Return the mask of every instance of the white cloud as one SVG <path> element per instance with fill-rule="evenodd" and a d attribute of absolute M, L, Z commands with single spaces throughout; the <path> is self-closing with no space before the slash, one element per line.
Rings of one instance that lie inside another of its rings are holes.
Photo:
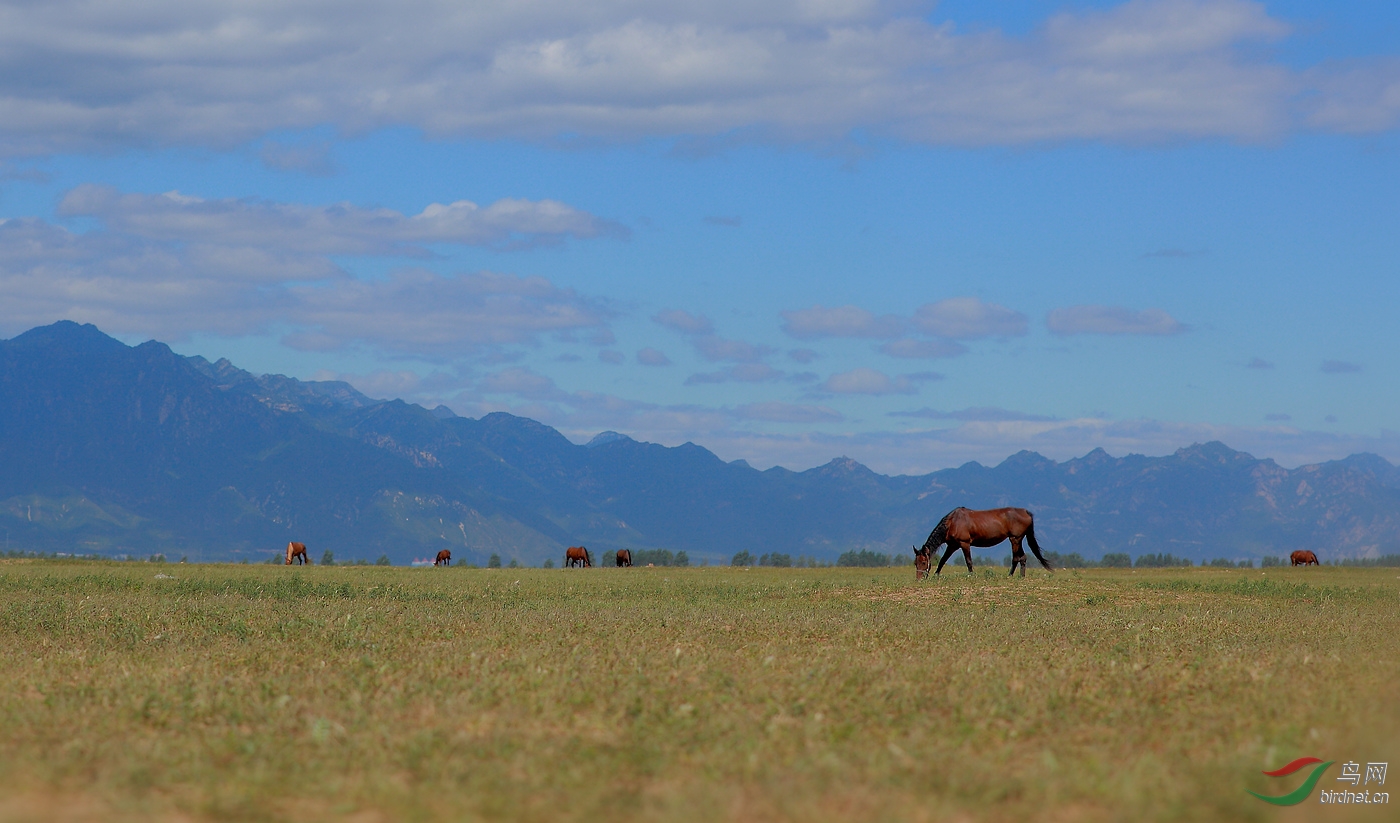
<path fill-rule="evenodd" d="M 1092 305 L 1082 305 L 1052 310 L 1047 317 L 1047 326 L 1053 334 L 1065 336 L 1079 334 L 1134 335 L 1171 335 L 1187 331 L 1187 327 L 1160 309 L 1135 310 L 1114 306 Z"/>
<path fill-rule="evenodd" d="M 279 171 L 292 171 L 314 176 L 330 176 L 336 172 L 336 166 L 331 157 L 329 140 L 305 144 L 288 144 L 270 140 L 263 144 L 260 154 L 261 161 L 267 168 Z"/>
<path fill-rule="evenodd" d="M 914 313 L 913 322 L 921 331 L 932 336 L 953 339 L 969 339 L 993 336 L 1018 336 L 1026 334 L 1028 326 L 1027 318 L 1021 313 L 997 304 L 986 303 L 975 297 L 956 297 L 922 305 Z"/>
<path fill-rule="evenodd" d="M 481 224 L 467 216 L 442 217 L 430 207 L 417 217 L 345 207 L 326 208 L 230 200 L 208 201 L 176 195 L 125 195 L 107 188 L 84 186 L 70 192 L 60 205 L 66 215 L 98 218 L 105 227 L 79 234 L 37 219 L 0 220 L 0 324 L 19 329 L 64 318 L 93 323 L 106 330 L 179 340 L 194 332 L 229 335 L 256 334 L 276 326 L 291 327 L 286 343 L 307 350 L 330 350 L 359 342 L 389 351 L 451 357 L 473 347 L 535 342 L 540 335 L 581 331 L 604 332 L 612 313 L 602 301 L 558 288 L 545 279 L 484 272 L 446 276 L 419 270 L 400 270 L 375 281 L 355 280 L 330 259 L 330 255 L 420 254 L 424 242 L 488 242 L 550 229 L 559 209 L 544 207 L 541 214 L 512 205 Z"/>
<path fill-rule="evenodd" d="M 692 374 L 685 382 L 685 385 L 715 384 L 729 382 L 766 382 L 782 378 L 785 373 L 763 363 L 739 363 L 714 372 Z"/>
<path fill-rule="evenodd" d="M 957 356 L 966 353 L 966 347 L 954 341 L 945 339 L 926 340 L 902 339 L 888 342 L 880 346 L 880 351 L 894 357 L 909 359 L 932 359 Z"/>
<path fill-rule="evenodd" d="M 0 153 L 49 153 L 177 143 L 228 147 L 277 131 L 329 126 L 350 133 L 403 124 L 435 136 L 551 138 L 571 134 L 625 140 L 651 135 L 722 135 L 738 131 L 784 140 L 839 139 L 854 129 L 925 143 L 1012 144 L 1050 140 L 1267 139 L 1300 127 L 1361 132 L 1395 127 L 1397 61 L 1377 57 L 1297 71 L 1256 45 L 1285 39 L 1290 30 L 1259 4 L 1242 0 L 1137 0 L 1106 9 L 1059 13 L 1025 37 L 930 24 L 924 7 L 898 3 L 640 3 L 630 0 L 451 3 L 441 0 L 406 4 L 344 3 L 333 8 L 308 0 L 256 5 L 227 2 L 152 3 L 137 7 L 111 0 L 56 0 L 7 7 L 0 30 Z"/>
<path fill-rule="evenodd" d="M 713 332 L 713 323 L 709 318 L 703 315 L 693 315 L 683 310 L 677 309 L 666 309 L 651 317 L 654 322 L 667 328 L 687 334 L 708 334 Z"/>
<path fill-rule="evenodd" d="M 884 395 L 913 393 L 915 389 L 908 377 L 891 378 L 882 372 L 868 368 L 863 367 L 832 375 L 822 384 L 822 389 L 827 392 L 838 394 Z"/>
<path fill-rule="evenodd" d="M 840 412 L 825 406 L 786 403 L 780 402 L 762 402 L 743 405 L 736 409 L 736 414 L 740 419 L 790 423 L 803 423 L 807 424 L 842 421 L 844 417 Z"/>
<path fill-rule="evenodd" d="M 1051 421 L 1056 418 L 1041 415 L 1037 415 L 994 407 L 970 407 L 959 410 L 945 411 L 925 407 L 917 410 L 889 412 L 887 416 L 944 420 L 973 421 Z"/>
<path fill-rule="evenodd" d="M 710 334 L 692 337 L 692 343 L 702 357 L 712 362 L 730 362 L 755 364 L 774 353 L 773 348 L 760 344 L 753 344 L 742 341 L 729 339 Z"/>
<path fill-rule="evenodd" d="M 900 336 L 903 331 L 903 322 L 892 314 L 878 317 L 867 310 L 851 305 L 829 308 L 817 305 L 808 309 L 780 312 L 784 320 L 782 329 L 786 334 L 799 339 L 814 339 L 828 337 L 858 337 L 887 338 Z"/>
<path fill-rule="evenodd" d="M 287 288 L 294 301 L 287 319 L 345 342 L 366 342 L 394 351 L 425 356 L 459 354 L 475 346 L 532 343 L 542 334 L 595 328 L 605 324 L 611 313 L 597 302 L 553 285 L 542 277 L 524 277 L 486 272 L 445 276 L 422 270 L 400 270 L 379 281 L 344 279 L 331 284 L 300 285 Z"/>
<path fill-rule="evenodd" d="M 477 390 L 486 394 L 504 394 L 517 396 L 532 400 L 557 401 L 570 399 L 570 395 L 557 387 L 553 380 L 526 367 L 515 367 L 488 375 L 477 382 Z"/>
<path fill-rule="evenodd" d="M 1333 374 L 1354 373 L 1362 372 L 1362 367 L 1357 364 L 1345 361 L 1335 360 L 1325 360 L 1321 365 L 1320 370 L 1325 373 Z"/>
<path fill-rule="evenodd" d="M 68 217 L 92 217 L 101 220 L 108 230 L 156 241 L 195 243 L 200 245 L 275 249 L 280 254 L 379 255 L 425 257 L 431 244 L 513 247 L 557 243 L 567 238 L 591 238 L 603 235 L 625 235 L 625 228 L 553 200 L 502 199 L 484 208 L 466 199 L 444 205 L 434 202 L 412 217 L 390 209 L 365 209 L 345 203 L 324 207 L 240 199 L 207 200 L 174 192 L 159 194 L 122 193 L 109 187 L 86 184 L 74 188 L 58 204 L 58 214 Z"/>

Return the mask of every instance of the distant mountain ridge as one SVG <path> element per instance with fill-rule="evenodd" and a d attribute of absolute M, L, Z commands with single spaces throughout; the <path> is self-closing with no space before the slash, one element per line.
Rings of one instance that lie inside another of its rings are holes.
<path fill-rule="evenodd" d="M 1062 464 L 1024 450 L 992 468 L 973 463 L 920 476 L 885 477 L 846 457 L 800 473 L 781 468 L 759 471 L 690 443 L 668 448 L 607 431 L 580 446 L 540 422 L 500 413 L 474 419 L 363 395 L 348 384 L 251 374 L 226 361 L 181 356 L 156 341 L 129 348 L 92 327 L 62 321 L 0 342 L 0 523 L 12 547 L 54 551 L 186 555 L 194 559 L 264 558 L 293 538 L 342 558 L 387 555 L 396 563 L 433 556 L 440 547 L 477 563 L 493 552 L 534 565 L 582 542 L 599 552 L 618 547 L 686 550 L 692 558 L 719 562 L 739 551 L 778 552 L 830 560 L 846 550 L 908 552 L 951 507 L 1023 506 L 1034 511 L 1042 545 L 1060 553 L 1165 552 L 1198 560 L 1279 555 L 1306 546 L 1328 559 L 1400 552 L 1400 469 L 1372 453 L 1290 470 L 1216 443 L 1196 444 L 1165 457 L 1111 456 L 1100 449 Z"/>

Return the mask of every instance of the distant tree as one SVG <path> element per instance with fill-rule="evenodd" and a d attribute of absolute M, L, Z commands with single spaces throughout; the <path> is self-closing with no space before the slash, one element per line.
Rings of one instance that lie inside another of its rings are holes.
<path fill-rule="evenodd" d="M 508 568 L 517 569 L 522 567 L 517 558 L 513 558 L 508 565 Z"/>
<path fill-rule="evenodd" d="M 1360 567 L 1395 567 L 1400 566 L 1400 554 L 1387 554 L 1379 557 L 1373 558 L 1340 559 L 1333 562 L 1334 565 Z"/>
<path fill-rule="evenodd" d="M 1285 565 L 1284 559 L 1276 556 L 1266 556 L 1261 559 L 1261 567 L 1267 568 L 1272 567 L 1276 567 Z"/>
<path fill-rule="evenodd" d="M 683 550 L 676 552 L 674 565 L 678 567 L 688 567 L 690 563 L 687 553 Z"/>
<path fill-rule="evenodd" d="M 334 556 L 331 550 L 327 549 L 323 553 L 321 560 L 321 564 L 327 566 L 334 566 Z"/>
<path fill-rule="evenodd" d="M 276 565 L 285 563 L 285 556 L 281 554 L 276 554 L 269 556 L 265 562 L 268 564 Z"/>
<path fill-rule="evenodd" d="M 887 555 L 862 549 L 858 552 L 850 551 L 843 553 L 838 557 L 837 565 L 845 567 L 886 567 L 891 565 L 891 558 Z"/>
<path fill-rule="evenodd" d="M 790 554 L 772 553 L 762 555 L 759 559 L 759 566 L 782 567 L 784 568 L 792 566 L 792 559 Z"/>
<path fill-rule="evenodd" d="M 1149 553 L 1138 556 L 1134 565 L 1139 568 L 1155 568 L 1188 567 L 1192 565 L 1190 558 L 1179 558 L 1169 553 Z"/>
<path fill-rule="evenodd" d="M 1053 551 L 1048 551 L 1044 553 L 1046 558 L 1054 568 L 1065 568 L 1069 569 L 1084 568 L 1089 567 L 1090 563 L 1078 553 L 1071 553 L 1062 555 Z"/>
<path fill-rule="evenodd" d="M 676 565 L 676 555 L 668 549 L 638 549 L 632 551 L 633 564 L 639 566 L 653 565 L 658 566 L 671 566 Z"/>
<path fill-rule="evenodd" d="M 1239 560 L 1237 566 L 1240 568 L 1252 568 L 1254 567 L 1252 559 Z"/>
<path fill-rule="evenodd" d="M 494 569 L 498 569 L 502 566 L 500 554 L 494 553 L 489 556 L 487 568 Z"/>
<path fill-rule="evenodd" d="M 1208 563 L 1209 567 L 1235 568 L 1236 566 L 1235 562 L 1224 558 L 1215 558 Z"/>
<path fill-rule="evenodd" d="M 1126 553 L 1108 553 L 1103 556 L 1099 565 L 1106 568 L 1127 568 L 1131 567 L 1132 563 L 1131 557 Z"/>
<path fill-rule="evenodd" d="M 609 550 L 603 554 L 600 561 L 600 565 L 605 568 L 611 568 L 616 566 L 616 551 Z"/>
<path fill-rule="evenodd" d="M 745 550 L 734 554 L 730 566 L 750 566 L 754 564 L 754 559 L 752 555 L 749 551 Z"/>
<path fill-rule="evenodd" d="M 543 564 L 542 568 L 549 569 L 555 568 L 555 564 L 552 558 L 545 560 Z"/>
<path fill-rule="evenodd" d="M 380 566 L 388 566 L 392 565 L 390 560 L 386 554 L 381 554 L 381 556 L 375 561 L 375 565 Z"/>

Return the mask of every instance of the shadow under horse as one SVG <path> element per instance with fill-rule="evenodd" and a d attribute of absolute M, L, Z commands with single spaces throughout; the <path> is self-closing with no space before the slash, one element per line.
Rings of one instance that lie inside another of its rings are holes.
<path fill-rule="evenodd" d="M 963 552 L 969 573 L 973 573 L 971 547 L 983 548 L 995 546 L 1009 539 L 1013 550 L 1010 574 L 1014 575 L 1019 565 L 1023 578 L 1026 570 L 1026 557 L 1021 545 L 1024 539 L 1045 570 L 1053 571 L 1053 567 L 1042 554 L 1034 534 L 1033 517 L 1028 510 L 1014 507 L 985 510 L 975 510 L 959 507 L 948 513 L 933 530 L 922 548 L 915 549 L 916 578 L 927 578 L 933 552 L 946 543 L 947 547 L 933 574 L 938 575 L 953 553 L 959 550 Z"/>

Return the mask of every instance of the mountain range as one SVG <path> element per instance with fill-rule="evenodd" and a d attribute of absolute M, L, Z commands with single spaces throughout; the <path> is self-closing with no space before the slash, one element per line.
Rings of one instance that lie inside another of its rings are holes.
<path fill-rule="evenodd" d="M 975 463 L 918 476 L 884 476 L 844 457 L 803 472 L 724 461 L 695 443 L 668 448 L 607 431 L 581 446 L 540 422 L 499 412 L 474 419 L 402 402 L 370 399 L 347 384 L 251 374 L 226 361 L 182 356 L 154 340 L 132 348 L 91 326 L 64 321 L 0 342 L 0 523 L 8 549 L 142 556 L 158 553 L 198 560 L 265 559 L 294 539 L 309 545 L 313 559 L 329 548 L 338 558 L 387 556 L 400 565 L 448 547 L 459 560 L 481 563 L 492 553 L 530 565 L 561 557 L 564 546 L 586 544 L 596 553 L 622 547 L 685 550 L 693 561 L 724 562 L 738 551 L 787 553 L 827 561 L 846 551 L 908 552 L 951 507 L 1023 506 L 1035 512 L 1037 537 L 1046 549 L 1096 558 L 1108 552 L 1169 553 L 1199 561 L 1277 556 L 1306 546 L 1326 560 L 1400 552 L 1400 469 L 1372 453 L 1289 470 L 1216 442 L 1192 445 L 1166 457 L 1111 456 L 1101 450 L 1061 463 L 1024 450 L 992 468 Z"/>

